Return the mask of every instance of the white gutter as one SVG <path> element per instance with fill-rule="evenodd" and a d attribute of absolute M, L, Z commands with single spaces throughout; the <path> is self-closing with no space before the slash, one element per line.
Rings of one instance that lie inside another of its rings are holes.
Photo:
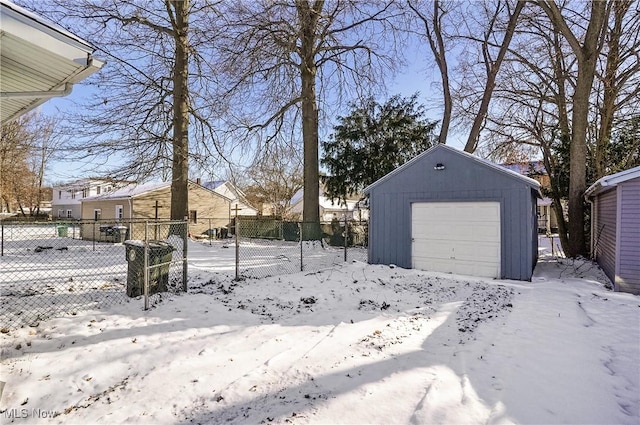
<path fill-rule="evenodd" d="M 73 88 L 73 84 L 69 83 L 64 83 L 64 89 L 59 91 L 39 91 L 17 92 L 4 92 L 0 93 L 0 98 L 44 98 L 63 97 L 71 94 Z"/>

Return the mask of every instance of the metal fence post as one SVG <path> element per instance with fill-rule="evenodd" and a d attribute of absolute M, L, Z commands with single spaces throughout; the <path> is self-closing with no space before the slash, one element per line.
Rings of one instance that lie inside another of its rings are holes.
<path fill-rule="evenodd" d="M 182 235 L 183 237 L 183 291 L 187 293 L 188 287 L 187 283 L 188 275 L 188 264 L 187 260 L 188 256 L 188 224 L 185 220 L 182 224 L 184 230 Z"/>
<path fill-rule="evenodd" d="M 240 229 L 238 217 L 237 212 L 239 211 L 238 210 L 236 205 L 236 211 L 234 224 L 235 242 L 235 280 L 238 281 L 239 279 L 239 229 Z"/>
<path fill-rule="evenodd" d="M 0 240 L 0 256 L 3 256 L 4 254 L 4 222 L 2 219 L 0 222 L 1 233 Z"/>
<path fill-rule="evenodd" d="M 92 237 L 92 241 L 93 251 L 95 251 L 95 246 L 96 236 L 95 232 L 96 228 L 96 221 L 93 222 Z"/>
<path fill-rule="evenodd" d="M 211 218 L 209 218 L 208 221 L 208 229 L 209 243 L 211 247 L 212 245 L 212 234 L 211 229 L 212 231 L 211 222 Z"/>
<path fill-rule="evenodd" d="M 300 223 L 298 223 L 299 227 L 300 251 L 300 271 L 303 271 L 303 232 L 304 222 Z"/>
<path fill-rule="evenodd" d="M 344 236 L 344 262 L 347 262 L 347 256 L 348 238 L 349 233 L 348 224 L 348 218 L 346 213 L 345 212 L 345 217 Z"/>
<path fill-rule="evenodd" d="M 148 222 L 145 222 L 144 247 L 144 257 L 143 261 L 144 271 L 144 310 L 149 310 L 149 281 L 148 258 L 149 254 L 148 235 L 148 226 L 149 226 Z"/>

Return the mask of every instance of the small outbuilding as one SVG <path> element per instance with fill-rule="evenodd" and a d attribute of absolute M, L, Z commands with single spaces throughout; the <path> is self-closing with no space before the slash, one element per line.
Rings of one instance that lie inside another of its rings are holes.
<path fill-rule="evenodd" d="M 640 294 L 640 166 L 604 177 L 600 179 L 587 189 L 585 196 L 591 203 L 591 250 L 592 256 L 600 266 L 613 284 L 614 290 L 636 294 Z"/>
<path fill-rule="evenodd" d="M 495 164 L 451 147 L 439 144 L 411 160 L 367 187 L 364 192 L 369 196 L 370 219 L 368 260 L 373 264 L 394 264 L 401 267 L 475 276 L 521 280 L 530 280 L 538 257 L 536 200 L 540 197 L 540 186 L 537 181 Z"/>

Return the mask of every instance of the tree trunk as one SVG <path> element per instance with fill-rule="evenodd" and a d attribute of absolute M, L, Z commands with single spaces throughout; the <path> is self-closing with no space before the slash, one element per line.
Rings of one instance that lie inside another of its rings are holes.
<path fill-rule="evenodd" d="M 188 151 L 189 147 L 188 132 L 189 121 L 188 96 L 188 24 L 189 0 L 171 0 L 168 9 L 172 7 L 175 13 L 175 26 L 174 30 L 175 50 L 175 62 L 173 72 L 173 82 L 174 86 L 173 95 L 173 150 L 171 196 L 171 211 L 170 216 L 172 220 L 182 220 L 189 216 L 188 201 Z"/>
<path fill-rule="evenodd" d="M 571 135 L 570 156 L 569 207 L 569 223 L 568 227 L 569 237 L 569 248 L 566 254 L 570 257 L 586 256 L 587 252 L 585 232 L 585 202 L 583 197 L 586 186 L 586 173 L 587 135 L 589 103 L 598 53 L 598 44 L 601 32 L 606 19 L 607 1 L 591 1 L 591 14 L 582 45 L 568 26 L 554 1 L 547 0 L 539 3 L 551 20 L 555 28 L 563 34 L 569 43 L 577 59 L 578 73 L 573 98 L 572 125 Z"/>
<path fill-rule="evenodd" d="M 587 136 L 589 104 L 589 100 L 595 75 L 595 68 L 598 55 L 597 46 L 600 33 L 604 23 L 606 2 L 602 1 L 593 1 L 591 17 L 578 63 L 578 73 L 573 100 L 572 127 L 570 154 L 571 162 L 570 166 L 569 205 L 568 209 L 569 215 L 569 248 L 568 257 L 587 256 L 587 250 L 585 232 L 585 201 L 583 197 L 586 187 L 586 176 Z"/>
<path fill-rule="evenodd" d="M 304 186 L 303 201 L 303 239 L 308 240 L 321 239 L 319 207 L 319 190 L 318 111 L 316 93 L 316 67 L 314 54 L 315 42 L 315 27 L 320 11 L 312 9 L 306 1 L 296 1 L 301 24 L 301 86 L 302 108 L 302 129 L 304 157 L 304 165 L 303 182 Z M 319 8 L 323 8 L 320 3 Z"/>

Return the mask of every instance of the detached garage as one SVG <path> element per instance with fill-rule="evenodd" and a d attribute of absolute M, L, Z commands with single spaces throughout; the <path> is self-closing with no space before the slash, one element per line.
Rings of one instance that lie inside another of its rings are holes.
<path fill-rule="evenodd" d="M 368 257 L 371 264 L 396 264 L 400 267 L 484 277 L 524 280 L 530 280 L 537 260 L 537 229 L 536 200 L 540 195 L 538 182 L 490 162 L 445 145 L 437 145 L 403 165 L 366 188 L 365 193 L 369 195 L 370 216 Z"/>

